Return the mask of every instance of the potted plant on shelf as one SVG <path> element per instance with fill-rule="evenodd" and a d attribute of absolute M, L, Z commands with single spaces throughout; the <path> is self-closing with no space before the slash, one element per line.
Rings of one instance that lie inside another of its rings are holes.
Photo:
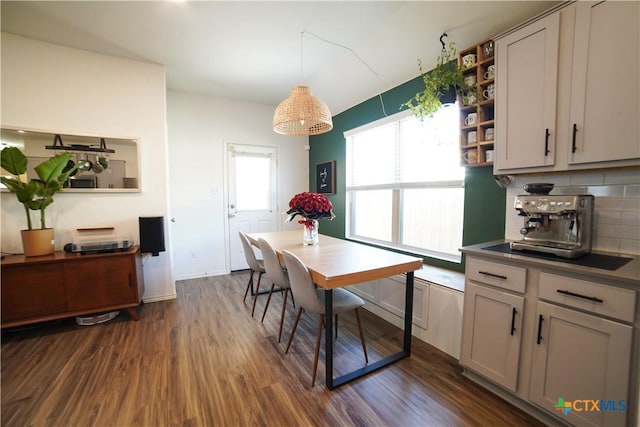
<path fill-rule="evenodd" d="M 41 163 L 34 168 L 38 177 L 30 180 L 26 180 L 28 158 L 16 147 L 6 147 L 0 153 L 2 168 L 13 176 L 0 176 L 1 181 L 9 191 L 15 194 L 19 202 L 23 204 L 27 220 L 27 229 L 21 231 L 24 252 L 25 256 L 36 256 L 54 253 L 54 246 L 53 241 L 54 233 L 53 229 L 47 228 L 45 221 L 45 209 L 54 202 L 53 195 L 62 189 L 65 182 L 78 166 L 71 162 L 72 155 L 68 153 L 57 154 Z M 34 228 L 30 213 L 31 209 L 40 211 L 40 228 Z"/>
<path fill-rule="evenodd" d="M 422 66 L 422 62 L 418 60 L 419 68 L 425 88 L 411 99 L 402 105 L 409 108 L 417 118 L 422 119 L 433 116 L 433 114 L 441 108 L 443 104 L 442 99 L 448 95 L 452 98 L 449 102 L 454 102 L 456 96 L 464 96 L 463 91 L 465 86 L 463 73 L 464 68 L 458 65 L 456 56 L 457 52 L 454 43 L 450 43 L 448 49 L 444 47 L 444 43 L 440 54 L 437 58 L 437 63 L 435 68 L 429 72 L 425 73 Z"/>

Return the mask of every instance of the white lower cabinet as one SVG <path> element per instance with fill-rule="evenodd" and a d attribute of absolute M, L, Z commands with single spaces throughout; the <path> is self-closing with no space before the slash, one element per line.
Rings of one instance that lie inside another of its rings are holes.
<path fill-rule="evenodd" d="M 549 424 L 566 424 L 578 426 L 624 427 L 638 424 L 638 410 L 640 343 L 634 345 L 634 336 L 640 339 L 640 309 L 637 305 L 637 290 L 623 287 L 615 280 L 586 280 L 567 269 L 560 274 L 540 266 L 514 261 L 504 262 L 467 255 L 466 281 L 461 354 L 460 361 L 469 377 Z"/>
<path fill-rule="evenodd" d="M 462 319 L 463 293 L 457 290 L 415 278 L 414 283 L 413 314 L 413 335 L 454 357 L 459 359 L 460 351 L 460 334 Z M 405 276 L 394 276 L 389 278 L 363 283 L 349 287 L 350 290 L 367 301 L 364 308 L 383 318 L 398 327 L 402 328 L 404 320 L 405 290 Z"/>
<path fill-rule="evenodd" d="M 516 391 L 518 376 L 522 320 L 524 297 L 474 284 L 468 282 L 465 287 L 465 307 L 463 321 L 463 337 L 460 361 L 464 365 L 472 369 L 493 381 L 512 391 Z"/>
<path fill-rule="evenodd" d="M 534 348 L 531 375 L 530 400 L 548 411 L 554 411 L 566 420 L 577 426 L 624 426 L 626 422 L 628 398 L 629 373 L 633 327 L 599 317 L 543 302 L 537 302 L 538 331 Z M 565 413 L 565 403 L 569 405 Z"/>

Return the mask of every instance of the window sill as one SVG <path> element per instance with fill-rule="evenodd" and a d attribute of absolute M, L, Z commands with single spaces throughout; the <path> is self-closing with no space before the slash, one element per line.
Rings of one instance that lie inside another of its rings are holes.
<path fill-rule="evenodd" d="M 430 265 L 424 264 L 421 270 L 414 271 L 414 277 L 420 279 L 421 279 L 433 284 L 442 286 L 460 292 L 464 292 L 465 288 L 465 275 L 462 273 Z"/>

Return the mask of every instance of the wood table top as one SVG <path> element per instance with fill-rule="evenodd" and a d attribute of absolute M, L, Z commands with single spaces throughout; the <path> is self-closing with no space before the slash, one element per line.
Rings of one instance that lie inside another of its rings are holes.
<path fill-rule="evenodd" d="M 302 241 L 302 233 L 298 230 L 258 233 L 248 233 L 249 240 L 258 247 L 258 239 L 262 238 L 270 243 L 279 254 L 286 250 L 299 257 L 309 270 L 315 283 L 326 288 L 335 288 L 387 277 L 420 269 L 424 263 L 421 258 L 406 255 L 324 235 L 319 235 L 319 244 L 315 246 L 303 246 Z"/>

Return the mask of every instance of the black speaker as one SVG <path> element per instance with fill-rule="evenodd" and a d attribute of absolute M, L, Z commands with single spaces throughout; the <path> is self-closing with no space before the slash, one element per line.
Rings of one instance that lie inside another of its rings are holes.
<path fill-rule="evenodd" d="M 164 217 L 160 216 L 161 217 L 139 217 L 140 253 L 150 253 L 154 256 L 158 256 L 160 252 L 165 252 L 164 233 Z"/>

